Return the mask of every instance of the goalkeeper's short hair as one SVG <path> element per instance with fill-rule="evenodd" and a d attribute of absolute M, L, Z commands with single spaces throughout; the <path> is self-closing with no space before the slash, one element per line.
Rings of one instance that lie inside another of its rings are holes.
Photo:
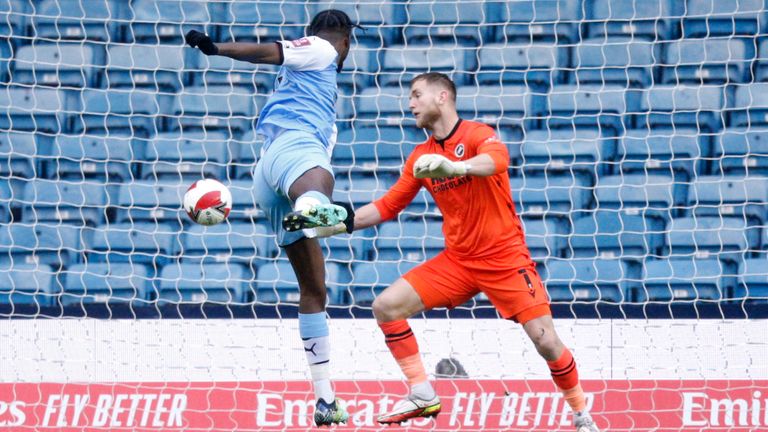
<path fill-rule="evenodd" d="M 423 73 L 416 76 L 412 79 L 411 84 L 412 85 L 416 82 L 422 80 L 426 81 L 429 84 L 436 84 L 441 86 L 448 90 L 451 95 L 453 101 L 456 102 L 456 96 L 457 92 L 455 84 L 449 76 L 443 73 L 437 72 L 426 72 L 428 73 Z"/>

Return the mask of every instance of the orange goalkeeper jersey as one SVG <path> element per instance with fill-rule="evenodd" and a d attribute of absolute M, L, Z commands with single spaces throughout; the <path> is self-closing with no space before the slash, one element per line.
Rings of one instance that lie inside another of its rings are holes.
<path fill-rule="evenodd" d="M 384 196 L 374 202 L 384 221 L 393 218 L 411 202 L 423 185 L 433 197 L 443 216 L 443 230 L 447 252 L 464 259 L 479 259 L 512 255 L 516 267 L 531 264 L 530 254 L 525 241 L 522 227 L 512 199 L 508 174 L 509 154 L 507 149 L 489 126 L 472 121 L 460 120 L 446 139 L 439 141 L 432 136 L 425 142 L 416 147 L 405 163 L 401 177 Z M 466 176 L 431 179 L 416 179 L 413 174 L 414 163 L 422 154 L 440 154 L 453 161 L 466 160 L 484 153 L 492 157 L 496 166 L 495 173 L 489 177 Z"/>

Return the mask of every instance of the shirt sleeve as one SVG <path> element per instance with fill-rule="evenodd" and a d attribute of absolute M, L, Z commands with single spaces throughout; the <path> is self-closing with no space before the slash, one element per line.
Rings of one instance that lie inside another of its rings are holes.
<path fill-rule="evenodd" d="M 414 198 L 421 188 L 421 182 L 413 176 L 413 168 L 416 152 L 413 152 L 406 161 L 401 175 L 397 182 L 387 191 L 387 193 L 373 203 L 379 211 L 383 221 L 391 219 L 401 212 Z"/>
<path fill-rule="evenodd" d="M 283 54 L 283 61 L 282 65 L 288 68 L 299 71 L 321 70 L 324 69 L 336 61 L 338 54 L 335 49 L 330 43 L 323 39 L 315 36 L 311 36 L 294 40 L 277 42 L 281 47 Z"/>
<path fill-rule="evenodd" d="M 509 152 L 506 146 L 501 141 L 492 128 L 488 127 L 483 127 L 478 129 L 472 137 L 477 149 L 477 154 L 486 154 L 490 156 L 494 162 L 495 166 L 494 174 L 505 172 L 508 168 L 510 160 Z"/>

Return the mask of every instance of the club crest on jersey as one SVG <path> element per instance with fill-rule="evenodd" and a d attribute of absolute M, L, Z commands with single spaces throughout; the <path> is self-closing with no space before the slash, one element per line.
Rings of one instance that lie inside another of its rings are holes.
<path fill-rule="evenodd" d="M 464 144 L 461 143 L 457 145 L 454 152 L 455 156 L 459 158 L 463 157 L 465 150 Z"/>

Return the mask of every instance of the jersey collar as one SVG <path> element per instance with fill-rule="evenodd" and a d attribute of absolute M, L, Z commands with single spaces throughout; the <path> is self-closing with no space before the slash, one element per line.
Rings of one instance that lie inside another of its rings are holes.
<path fill-rule="evenodd" d="M 462 118 L 459 118 L 455 125 L 448 135 L 445 138 L 441 139 L 436 139 L 435 137 L 435 141 L 440 145 L 444 147 L 444 143 L 453 137 L 453 136 L 457 131 L 462 122 Z"/>

